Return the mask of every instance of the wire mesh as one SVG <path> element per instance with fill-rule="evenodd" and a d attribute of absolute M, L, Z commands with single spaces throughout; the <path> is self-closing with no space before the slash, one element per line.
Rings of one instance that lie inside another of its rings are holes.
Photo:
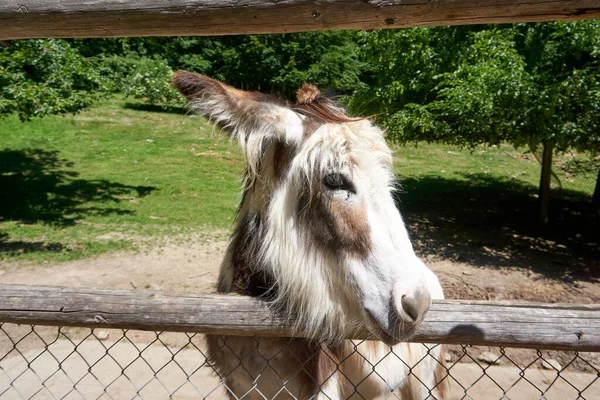
<path fill-rule="evenodd" d="M 0 399 L 225 399 L 229 398 L 260 399 L 347 399 L 426 399 L 600 399 L 599 353 L 585 353 L 506 348 L 475 347 L 464 345 L 441 346 L 428 344 L 411 344 L 411 348 L 399 346 L 390 347 L 376 342 L 348 341 L 341 352 L 322 343 L 312 347 L 316 351 L 306 352 L 308 340 L 302 339 L 273 339 L 206 336 L 192 333 L 154 332 L 26 325 L 0 323 Z M 228 363 L 209 361 L 207 349 L 212 339 L 212 356 L 226 356 Z M 436 370 L 435 379 L 428 379 Z M 334 367 L 322 369 L 328 363 Z"/>

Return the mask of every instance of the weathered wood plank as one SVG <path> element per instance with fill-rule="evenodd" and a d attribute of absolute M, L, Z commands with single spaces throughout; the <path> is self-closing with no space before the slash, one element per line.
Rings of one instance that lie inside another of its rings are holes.
<path fill-rule="evenodd" d="M 295 332 L 286 325 L 280 316 L 270 311 L 266 303 L 254 298 L 212 294 L 180 294 L 26 286 L 14 285 L 0 285 L 0 322 L 47 325 L 138 329 L 142 330 L 198 332 L 212 334 L 269 336 L 302 336 L 302 332 Z M 433 305 L 425 321 L 412 341 L 428 343 L 445 343 L 523 347 L 587 351 L 600 351 L 600 305 L 555 305 L 530 303 L 455 301 L 436 301 Z M 354 335 L 355 339 L 374 339 L 365 332 Z"/>
<path fill-rule="evenodd" d="M 221 0 L 8 0 L 0 3 L 0 40 L 26 38 L 61 37 L 169 36 L 176 35 L 220 35 L 262 33 L 279 33 L 335 29 L 359 29 L 402 28 L 420 26 L 546 21 L 600 18 L 600 2 L 596 0 L 490 0 L 484 1 L 456 0 Z"/>

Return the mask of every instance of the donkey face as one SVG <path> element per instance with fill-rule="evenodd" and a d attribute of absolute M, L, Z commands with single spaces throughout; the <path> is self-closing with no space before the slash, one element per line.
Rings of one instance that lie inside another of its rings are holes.
<path fill-rule="evenodd" d="M 392 156 L 381 131 L 366 120 L 349 118 L 311 85 L 306 85 L 298 92 L 298 104 L 291 105 L 263 94 L 240 91 L 204 76 L 182 71 L 174 75 L 174 84 L 189 100 L 192 109 L 206 116 L 239 141 L 248 163 L 244 192 L 235 228 L 221 271 L 219 291 L 267 297 L 295 322 L 299 328 L 323 340 L 341 340 L 353 330 L 365 327 L 386 343 L 392 344 L 411 336 L 429 308 L 432 298 L 443 298 L 437 277 L 415 256 L 402 220 L 393 200 Z"/>

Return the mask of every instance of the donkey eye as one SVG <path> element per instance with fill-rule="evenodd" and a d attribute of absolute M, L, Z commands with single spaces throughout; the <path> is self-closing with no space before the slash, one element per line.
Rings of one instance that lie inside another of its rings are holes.
<path fill-rule="evenodd" d="M 332 173 L 326 175 L 323 179 L 323 183 L 326 188 L 333 191 L 348 191 L 355 194 L 355 188 L 351 181 L 344 175 L 339 173 Z"/>

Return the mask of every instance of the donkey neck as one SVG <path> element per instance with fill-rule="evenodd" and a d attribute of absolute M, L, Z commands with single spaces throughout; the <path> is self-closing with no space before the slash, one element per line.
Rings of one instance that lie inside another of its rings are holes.
<path fill-rule="evenodd" d="M 234 232 L 231 236 L 226 255 L 222 263 L 217 289 L 220 292 L 231 292 L 256 297 L 275 297 L 276 293 L 275 279 L 268 273 L 270 269 L 268 265 L 264 265 L 267 261 L 260 257 L 260 251 L 265 239 L 267 226 L 265 219 L 271 198 L 271 193 L 280 186 L 287 170 L 292 155 L 288 147 L 278 140 L 266 146 L 260 163 L 257 167 L 259 174 L 255 175 L 249 170 L 245 174 L 243 195 L 238 209 Z"/>

